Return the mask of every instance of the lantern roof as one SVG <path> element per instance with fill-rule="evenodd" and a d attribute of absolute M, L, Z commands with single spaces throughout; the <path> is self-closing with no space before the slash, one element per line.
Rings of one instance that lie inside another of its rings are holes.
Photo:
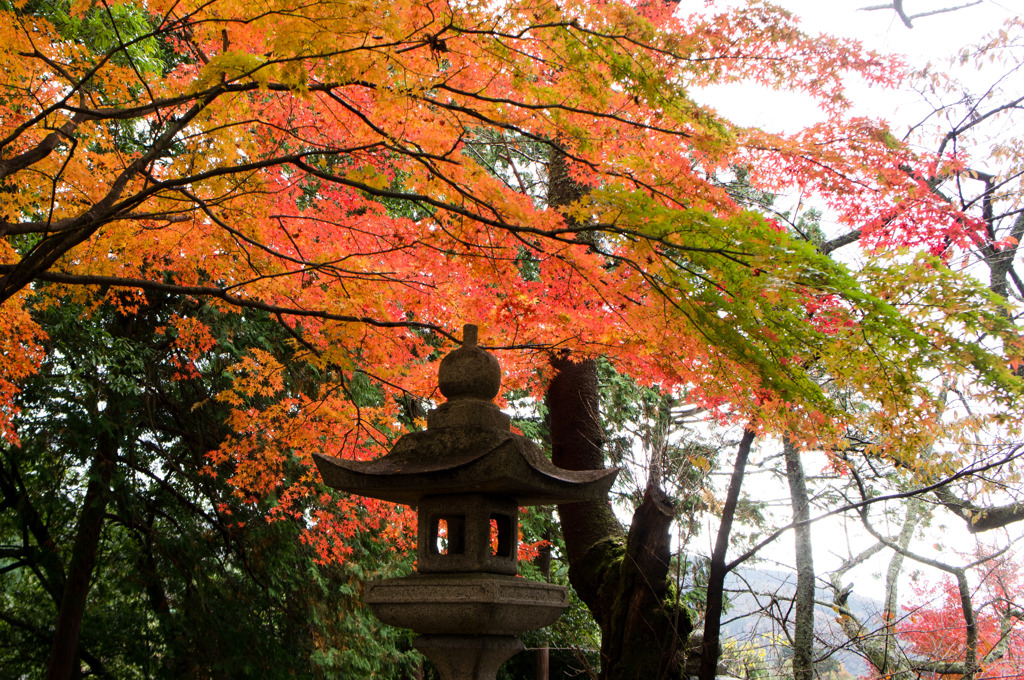
<path fill-rule="evenodd" d="M 389 453 L 372 461 L 352 461 L 319 454 L 313 455 L 324 481 L 329 486 L 355 494 L 416 506 L 424 495 L 487 494 L 514 498 L 519 505 L 545 505 L 604 499 L 617 473 L 618 469 L 566 470 L 555 466 L 534 442 L 510 430 L 510 419 L 492 401 L 500 389 L 501 369 L 496 358 L 477 344 L 477 326 L 465 325 L 462 347 L 446 355 L 439 368 L 439 388 L 448 401 L 429 414 L 427 429 L 402 436 Z"/>

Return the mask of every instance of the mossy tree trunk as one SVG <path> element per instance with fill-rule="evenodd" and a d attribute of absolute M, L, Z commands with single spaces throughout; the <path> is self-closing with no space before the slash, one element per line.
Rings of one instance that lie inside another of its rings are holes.
<path fill-rule="evenodd" d="M 607 501 L 561 505 L 558 509 L 569 563 L 570 582 L 598 622 L 602 635 L 600 680 L 658 680 L 681 677 L 684 643 L 691 627 L 687 618 L 673 613 L 669 600 L 670 527 L 673 516 L 671 499 L 656 485 L 650 483 L 628 531 L 620 524 Z M 552 359 L 555 374 L 547 393 L 553 463 L 569 470 L 604 468 L 603 435 L 600 419 L 596 362 L 559 357 Z"/>

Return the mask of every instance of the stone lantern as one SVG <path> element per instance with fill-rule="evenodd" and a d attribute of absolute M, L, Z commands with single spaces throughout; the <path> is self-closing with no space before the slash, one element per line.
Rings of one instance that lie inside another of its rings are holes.
<path fill-rule="evenodd" d="M 604 499 L 618 470 L 567 471 L 554 466 L 534 442 L 510 431 L 510 418 L 491 401 L 499 392 L 501 369 L 495 357 L 477 346 L 477 326 L 465 325 L 462 347 L 443 358 L 439 371 L 439 388 L 448 401 L 428 415 L 428 429 L 401 437 L 389 453 L 375 460 L 359 462 L 318 455 L 315 460 L 326 484 L 351 493 L 418 507 L 417 573 L 410 576 L 364 583 L 364 599 L 379 620 L 420 633 L 414 645 L 434 662 L 444 680 L 492 680 L 503 661 L 524 647 L 515 635 L 554 623 L 568 603 L 567 588 L 518 578 L 518 507 Z"/>

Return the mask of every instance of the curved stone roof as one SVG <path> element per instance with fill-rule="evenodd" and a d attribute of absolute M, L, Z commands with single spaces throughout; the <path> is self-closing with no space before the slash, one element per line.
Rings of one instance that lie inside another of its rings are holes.
<path fill-rule="evenodd" d="M 476 327 L 466 326 L 463 347 L 444 357 L 439 373 L 439 381 L 449 401 L 430 414 L 427 430 L 402 436 L 388 454 L 372 461 L 352 461 L 319 454 L 314 456 L 325 483 L 329 486 L 360 495 L 411 505 L 428 495 L 483 493 L 514 498 L 519 505 L 540 505 L 605 499 L 618 469 L 571 471 L 556 467 L 534 442 L 509 430 L 509 418 L 490 401 L 499 390 L 500 368 L 493 356 L 476 346 Z"/>

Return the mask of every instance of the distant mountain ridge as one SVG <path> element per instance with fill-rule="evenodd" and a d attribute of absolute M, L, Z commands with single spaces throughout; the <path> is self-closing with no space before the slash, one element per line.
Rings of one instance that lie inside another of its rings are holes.
<path fill-rule="evenodd" d="M 766 646 L 769 656 L 784 654 L 786 636 L 782 632 L 780 625 L 771 618 L 787 617 L 792 622 L 792 597 L 795 591 L 796 573 L 783 570 L 747 568 L 736 570 L 728 575 L 725 584 L 729 606 L 723 616 L 722 637 L 740 642 L 747 641 Z M 848 649 L 848 642 L 836 622 L 836 611 L 826 604 L 832 602 L 832 589 L 824 587 L 819 577 L 816 593 L 817 607 L 815 618 L 815 633 L 839 649 L 833 655 L 852 676 L 867 676 L 870 667 L 863 658 Z M 880 621 L 883 605 L 880 600 L 862 597 L 853 592 L 847 602 L 851 610 L 862 622 L 868 623 Z"/>

